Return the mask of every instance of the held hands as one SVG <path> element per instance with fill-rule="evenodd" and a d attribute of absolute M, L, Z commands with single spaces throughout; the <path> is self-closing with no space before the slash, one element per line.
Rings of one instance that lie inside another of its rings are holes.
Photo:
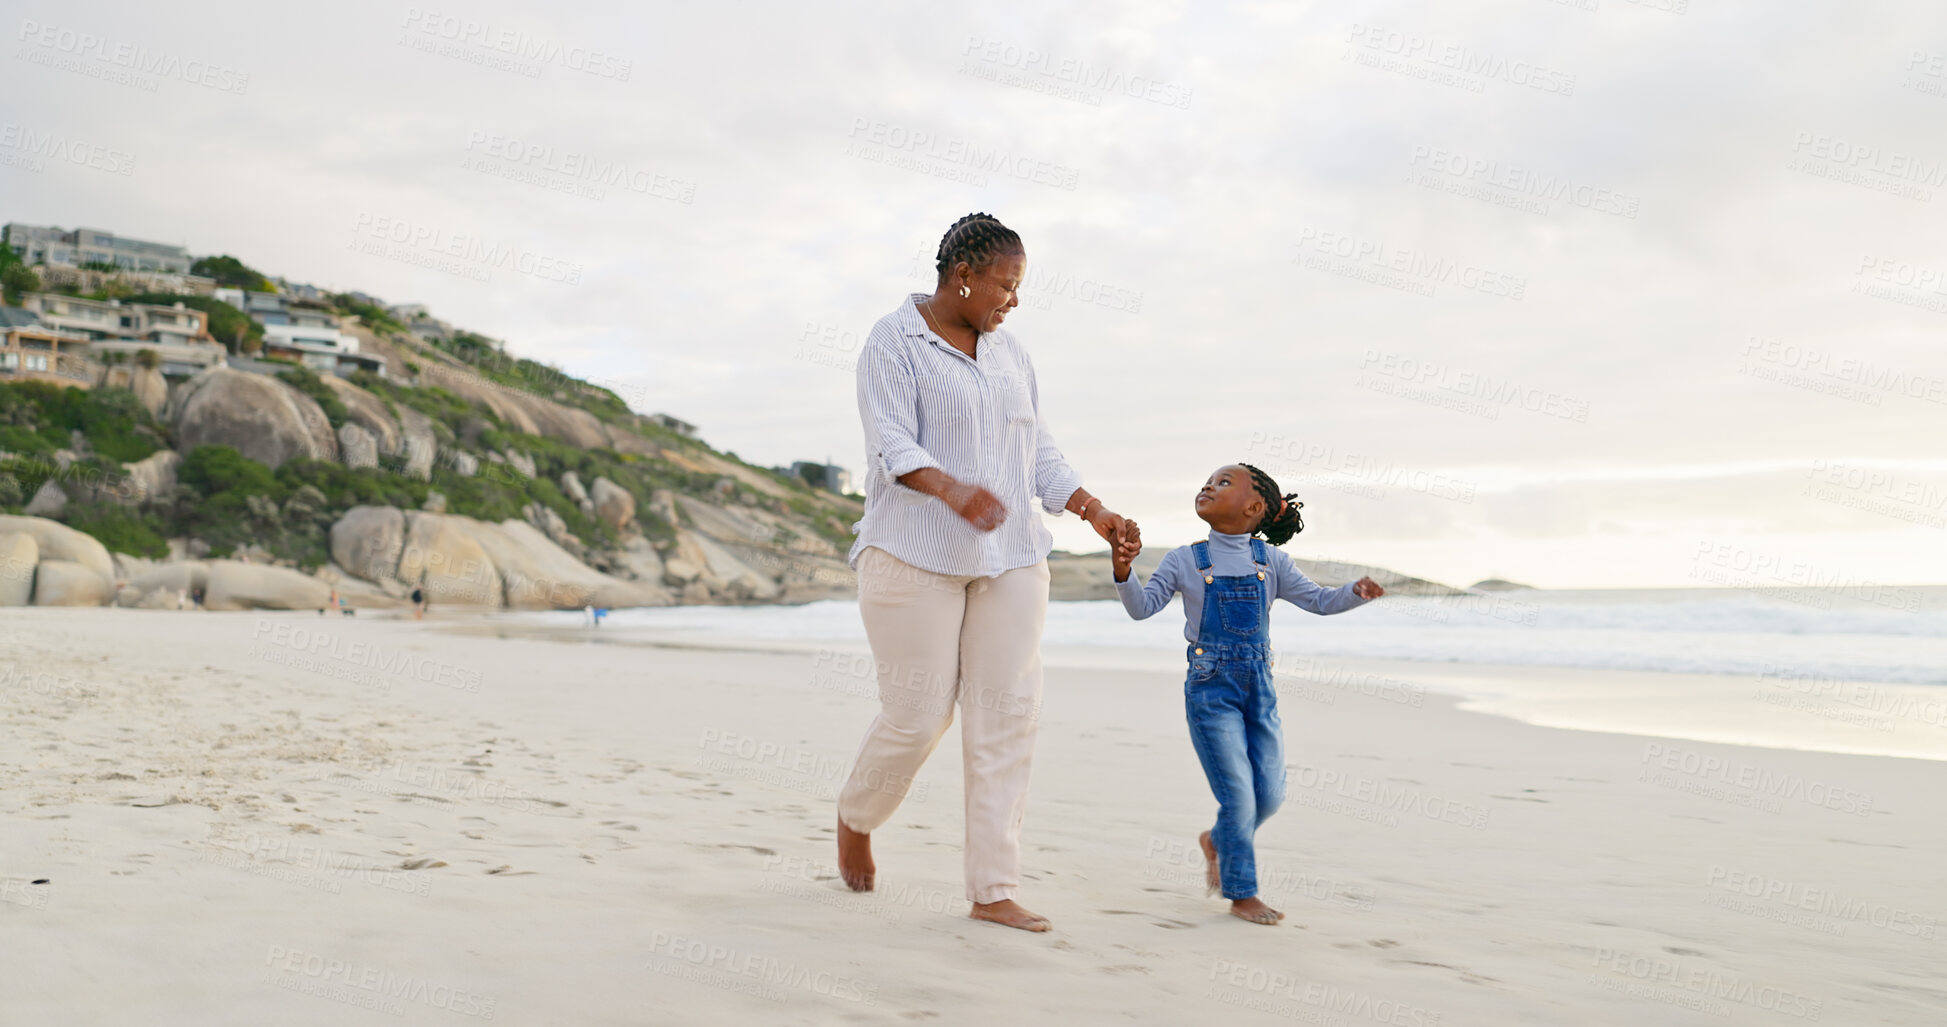
<path fill-rule="evenodd" d="M 1368 576 L 1360 579 L 1352 585 L 1354 594 L 1360 598 L 1368 600 L 1377 598 L 1386 594 L 1384 588 Z"/>
<path fill-rule="evenodd" d="M 1115 582 L 1127 581 L 1130 576 L 1132 561 L 1142 550 L 1139 526 L 1135 521 L 1125 519 L 1123 523 L 1124 528 L 1122 540 L 1112 545 L 1111 556 Z"/>
<path fill-rule="evenodd" d="M 1084 518 L 1103 539 L 1114 545 L 1123 540 L 1128 522 L 1120 515 L 1109 510 L 1096 499 Z"/>

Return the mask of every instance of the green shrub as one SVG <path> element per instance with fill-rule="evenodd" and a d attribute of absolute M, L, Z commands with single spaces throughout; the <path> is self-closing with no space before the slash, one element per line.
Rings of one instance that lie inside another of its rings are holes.
<path fill-rule="evenodd" d="M 404 324 L 382 307 L 352 298 L 347 294 L 333 294 L 329 298 L 333 306 L 341 312 L 356 315 L 369 328 L 379 334 L 404 334 L 407 330 Z"/>
<path fill-rule="evenodd" d="M 204 497 L 214 497 L 224 493 L 251 494 L 277 494 L 277 481 L 267 466 L 244 457 L 234 447 L 219 445 L 200 445 L 185 456 L 178 470 L 178 480 Z"/>
<path fill-rule="evenodd" d="M 93 537 L 109 550 L 155 559 L 166 557 L 169 551 L 164 535 L 162 519 L 113 502 L 70 504 L 64 512 L 64 519 L 69 526 Z"/>
<path fill-rule="evenodd" d="M 190 273 L 215 279 L 220 285 L 242 288 L 249 291 L 262 292 L 274 292 L 275 288 L 262 274 L 247 266 L 236 258 L 225 255 L 199 258 L 191 266 Z"/>
<path fill-rule="evenodd" d="M 124 463 L 139 460 L 161 448 L 162 433 L 153 418 L 129 390 L 110 388 L 87 390 L 39 381 L 0 383 L 0 449 L 17 453 L 48 454 L 71 445 L 70 432 L 80 430 L 91 448 L 105 456 Z"/>
<path fill-rule="evenodd" d="M 338 396 L 315 372 L 305 367 L 295 367 L 277 373 L 276 377 L 297 389 L 317 402 L 334 430 L 342 426 L 349 418 L 349 410 Z"/>

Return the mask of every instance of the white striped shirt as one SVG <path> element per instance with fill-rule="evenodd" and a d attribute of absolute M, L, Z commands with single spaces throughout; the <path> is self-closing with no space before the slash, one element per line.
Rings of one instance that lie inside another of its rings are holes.
<path fill-rule="evenodd" d="M 1005 328 L 979 335 L 972 359 L 928 328 L 916 305 L 928 295 L 917 292 L 874 325 L 861 351 L 856 373 L 858 403 L 867 451 L 866 504 L 848 560 L 854 567 L 863 549 L 876 546 L 907 563 L 939 574 L 990 577 L 1045 560 L 1052 547 L 1052 536 L 1030 504 L 1039 497 L 1041 509 L 1058 517 L 1081 482 L 1040 420 L 1034 370 L 1025 347 Z M 899 484 L 897 477 L 924 467 L 937 467 L 960 481 L 985 487 L 1006 507 L 1007 519 L 991 532 L 979 532 L 938 499 Z"/>

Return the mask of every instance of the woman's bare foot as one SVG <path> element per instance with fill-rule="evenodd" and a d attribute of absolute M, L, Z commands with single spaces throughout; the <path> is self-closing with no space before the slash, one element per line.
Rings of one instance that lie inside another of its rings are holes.
<path fill-rule="evenodd" d="M 871 854 L 869 834 L 857 832 L 849 828 L 840 817 L 837 828 L 838 862 L 841 877 L 849 889 L 860 892 L 871 892 L 874 888 L 876 867 Z"/>
<path fill-rule="evenodd" d="M 1205 831 L 1199 837 L 1199 842 L 1206 859 L 1206 876 L 1207 894 L 1214 895 L 1221 891 L 1221 880 L 1217 854 L 1209 831 Z"/>
<path fill-rule="evenodd" d="M 973 903 L 969 917 L 1033 932 L 1045 932 L 1051 929 L 1050 921 L 1025 909 L 1012 899 L 1007 899 L 992 903 Z"/>
<path fill-rule="evenodd" d="M 1232 915 L 1253 923 L 1273 925 L 1284 918 L 1284 914 L 1268 906 L 1258 898 L 1254 897 L 1248 899 L 1234 900 L 1230 911 Z"/>

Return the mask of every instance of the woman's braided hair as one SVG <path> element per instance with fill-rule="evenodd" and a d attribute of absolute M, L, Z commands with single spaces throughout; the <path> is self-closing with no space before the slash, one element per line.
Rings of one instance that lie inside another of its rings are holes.
<path fill-rule="evenodd" d="M 1025 251 L 1019 235 L 988 213 L 972 213 L 958 220 L 942 237 L 936 256 L 936 265 L 940 282 L 944 281 L 949 269 L 964 260 L 977 272 L 1002 256 Z"/>
<path fill-rule="evenodd" d="M 1281 545 L 1305 528 L 1299 512 L 1304 503 L 1298 501 L 1295 493 L 1280 496 L 1277 483 L 1267 473 L 1248 463 L 1240 465 L 1251 473 L 1254 488 L 1267 504 L 1266 513 L 1251 534 L 1263 534 L 1272 545 Z"/>

